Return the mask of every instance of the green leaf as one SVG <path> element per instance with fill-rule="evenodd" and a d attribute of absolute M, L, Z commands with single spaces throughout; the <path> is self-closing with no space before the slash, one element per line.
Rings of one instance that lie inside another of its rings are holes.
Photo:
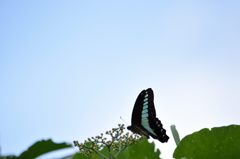
<path fill-rule="evenodd" d="M 17 159 L 19 158 L 13 155 L 9 155 L 7 156 L 0 156 L 0 159 Z"/>
<path fill-rule="evenodd" d="M 160 152 L 157 148 L 157 151 L 155 151 L 155 147 L 154 143 L 149 143 L 147 139 L 140 139 L 139 141 L 127 147 L 118 157 L 118 159 L 159 159 L 160 157 Z"/>
<path fill-rule="evenodd" d="M 58 143 L 58 144 L 53 142 L 53 141 L 49 139 L 50 140 L 45 140 L 39 141 L 35 143 L 31 146 L 27 150 L 20 154 L 19 159 L 33 159 L 39 156 L 47 153 L 52 151 L 59 150 L 64 148 L 68 148 L 72 146 L 72 145 L 65 143 Z"/>
<path fill-rule="evenodd" d="M 232 125 L 228 126 L 220 127 L 213 128 L 210 130 L 206 128 L 187 136 L 181 140 L 181 141 L 175 150 L 174 154 L 174 158 L 179 159 L 184 157 L 188 159 L 239 159 L 240 157 L 240 126 L 238 125 Z"/>
<path fill-rule="evenodd" d="M 77 154 L 73 155 L 72 159 L 88 159 L 90 158 L 81 153 L 75 153 Z"/>
<path fill-rule="evenodd" d="M 99 154 L 95 153 L 93 153 L 88 156 L 84 155 L 86 154 L 81 153 L 77 153 L 71 158 L 74 159 L 102 159 L 100 155 L 99 157 Z M 103 153 L 102 150 L 101 153 Z"/>

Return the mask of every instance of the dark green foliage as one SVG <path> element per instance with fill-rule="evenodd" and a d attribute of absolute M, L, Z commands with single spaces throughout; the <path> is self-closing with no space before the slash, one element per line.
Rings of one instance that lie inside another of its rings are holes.
<path fill-rule="evenodd" d="M 187 136 L 181 140 L 181 141 L 176 149 L 174 153 L 174 158 L 179 159 L 185 157 L 188 159 L 239 159 L 240 157 L 240 126 L 238 125 L 231 125 L 229 126 L 212 128 L 211 130 L 207 129 L 206 128 Z"/>
<path fill-rule="evenodd" d="M 134 143 L 130 145 L 126 148 L 117 156 L 116 157 L 112 156 L 107 156 L 108 153 L 108 150 L 106 149 L 101 150 L 100 153 L 106 155 L 106 158 L 105 159 L 160 159 L 160 152 L 157 148 L 157 151 L 154 151 L 155 146 L 154 143 L 149 143 L 146 138 L 143 138 L 139 139 Z M 96 153 L 91 153 L 91 154 L 87 156 L 82 153 L 79 153 L 74 155 L 73 159 L 102 159 L 104 158 L 100 156 Z"/>
<path fill-rule="evenodd" d="M 58 143 L 60 144 L 55 143 L 51 140 L 41 140 L 43 141 L 39 141 L 35 143 L 31 146 L 25 151 L 21 154 L 20 153 L 19 159 L 33 159 L 39 156 L 47 153 L 52 151 L 59 150 L 64 148 L 68 148 L 72 146 L 72 145 L 64 143 Z"/>
<path fill-rule="evenodd" d="M 131 145 L 127 148 L 119 155 L 118 159 L 159 159 L 160 157 L 160 152 L 158 148 L 156 152 L 155 149 L 154 151 L 155 147 L 154 143 L 150 143 L 144 138 L 140 139 L 135 143 Z"/>
<path fill-rule="evenodd" d="M 72 159 L 89 159 L 89 157 L 82 153 L 75 153 L 77 154 L 73 155 Z"/>
<path fill-rule="evenodd" d="M 159 159 L 160 152 L 158 149 L 156 152 L 154 151 L 155 145 L 152 143 L 148 143 L 147 139 L 143 138 L 139 138 L 139 136 L 135 135 L 130 135 L 129 133 L 125 133 L 124 130 L 125 129 L 124 125 L 117 125 L 120 126 L 117 128 L 113 128 L 112 130 L 98 136 L 90 138 L 89 139 L 84 141 L 84 143 L 80 143 L 76 141 L 74 141 L 75 146 L 78 146 L 80 150 L 80 154 L 76 154 L 73 158 L 74 159 L 87 159 L 85 158 L 92 159 Z"/>
<path fill-rule="evenodd" d="M 72 155 L 72 159 L 159 159 L 160 153 L 158 149 L 155 151 L 154 143 L 149 143 L 146 138 L 141 138 L 138 136 L 129 134 L 124 131 L 124 125 L 119 125 L 119 127 L 106 132 L 107 133 L 94 137 L 90 138 L 86 140 L 82 143 L 74 142 L 75 146 L 79 146 L 80 152 Z M 240 153 L 240 125 L 231 125 L 229 126 L 213 128 L 210 130 L 206 128 L 187 136 L 182 139 L 175 150 L 174 154 L 174 158 L 179 159 L 239 159 Z M 71 144 L 61 143 L 55 143 L 50 140 L 43 140 L 37 142 L 31 146 L 19 156 L 0 156 L 0 159 L 33 159 L 37 157 L 53 151 L 71 147 Z M 173 135 L 179 136 L 176 129 L 172 129 L 174 130 Z M 71 156 L 61 158 L 67 159 Z"/>
<path fill-rule="evenodd" d="M 72 146 L 70 144 L 62 143 L 58 143 L 60 144 L 55 143 L 51 140 L 43 140 L 35 143 L 31 146 L 27 150 L 22 153 L 17 157 L 18 156 L 0 156 L 0 159 L 33 159 L 37 157 L 52 151 L 59 150 L 64 148 L 68 148 Z"/>
<path fill-rule="evenodd" d="M 78 147 L 80 151 L 80 153 L 88 157 L 88 158 L 92 158 L 111 159 L 116 159 L 121 152 L 123 151 L 130 145 L 137 141 L 138 141 L 139 137 L 138 135 L 129 135 L 131 134 L 124 132 L 125 128 L 123 124 L 119 124 L 117 128 L 113 128 L 109 131 L 108 132 L 107 130 L 105 134 L 102 133 L 98 136 L 89 138 L 82 143 L 77 142 L 79 141 L 74 141 L 74 145 Z"/>
<path fill-rule="evenodd" d="M 18 159 L 18 157 L 13 155 L 8 155 L 10 156 L 0 156 L 0 159 Z"/>

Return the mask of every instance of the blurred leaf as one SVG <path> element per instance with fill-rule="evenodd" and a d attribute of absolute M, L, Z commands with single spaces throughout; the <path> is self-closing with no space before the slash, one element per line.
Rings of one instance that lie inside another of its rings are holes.
<path fill-rule="evenodd" d="M 75 153 L 77 154 L 73 155 L 72 159 L 89 159 L 89 157 L 86 157 L 84 154 L 80 153 Z"/>
<path fill-rule="evenodd" d="M 129 146 L 120 154 L 118 158 L 121 159 L 159 159 L 160 157 L 160 152 L 157 148 L 157 151 L 155 151 L 155 147 L 154 143 L 149 143 L 147 139 L 140 139 L 139 141 Z"/>
<path fill-rule="evenodd" d="M 39 141 L 35 143 L 31 146 L 27 150 L 20 154 L 19 159 L 33 159 L 39 156 L 47 153 L 52 151 L 59 150 L 65 148 L 71 147 L 72 145 L 65 143 L 54 143 L 52 140 L 48 139 L 50 140 L 45 140 Z"/>
<path fill-rule="evenodd" d="M 98 154 L 94 152 L 88 155 L 85 154 L 80 152 L 80 153 L 75 154 L 72 159 L 102 159 L 105 157 L 103 157 Z M 106 155 L 106 158 L 109 157 L 109 150 L 108 152 L 107 148 L 104 148 L 100 151 L 99 151 L 102 155 Z"/>
<path fill-rule="evenodd" d="M 17 159 L 19 158 L 13 155 L 9 155 L 7 156 L 0 156 L 0 159 Z"/>
<path fill-rule="evenodd" d="M 175 150 L 174 154 L 174 158 L 179 159 L 185 157 L 189 159 L 239 159 L 240 157 L 240 126 L 238 125 L 229 125 L 231 126 L 219 127 L 213 128 L 210 130 L 206 128 L 187 136 L 181 140 L 181 141 Z"/>
<path fill-rule="evenodd" d="M 93 153 L 88 156 L 84 155 L 86 154 L 80 153 L 76 153 L 73 157 L 72 159 L 102 159 L 101 156 L 97 155 L 99 154 Z"/>

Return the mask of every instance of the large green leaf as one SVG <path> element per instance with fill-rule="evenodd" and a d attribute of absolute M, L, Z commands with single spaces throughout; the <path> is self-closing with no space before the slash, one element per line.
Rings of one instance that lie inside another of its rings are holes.
<path fill-rule="evenodd" d="M 51 140 L 41 140 L 43 141 L 39 141 L 35 143 L 31 146 L 27 150 L 20 154 L 19 159 L 33 159 L 39 156 L 47 153 L 52 151 L 59 150 L 65 148 L 71 147 L 71 145 L 66 143 L 55 143 Z"/>
<path fill-rule="evenodd" d="M 206 128 L 187 136 L 181 140 L 181 141 L 175 150 L 174 154 L 174 158 L 179 159 L 184 158 L 184 157 L 188 159 L 240 159 L 240 126 L 238 125 L 232 125 L 228 126 L 220 127 L 213 128 L 210 130 Z"/>
<path fill-rule="evenodd" d="M 154 143 L 149 143 L 147 139 L 142 139 L 138 141 L 139 142 L 133 144 L 128 147 L 120 154 L 118 158 L 121 159 L 159 159 L 160 157 L 160 151 L 157 149 L 155 152 L 155 147 Z"/>

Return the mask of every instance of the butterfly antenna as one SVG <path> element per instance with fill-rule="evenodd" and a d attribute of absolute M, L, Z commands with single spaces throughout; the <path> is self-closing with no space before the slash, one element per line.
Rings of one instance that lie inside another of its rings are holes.
<path fill-rule="evenodd" d="M 120 118 L 125 125 L 127 125 L 127 123 L 120 115 Z"/>

